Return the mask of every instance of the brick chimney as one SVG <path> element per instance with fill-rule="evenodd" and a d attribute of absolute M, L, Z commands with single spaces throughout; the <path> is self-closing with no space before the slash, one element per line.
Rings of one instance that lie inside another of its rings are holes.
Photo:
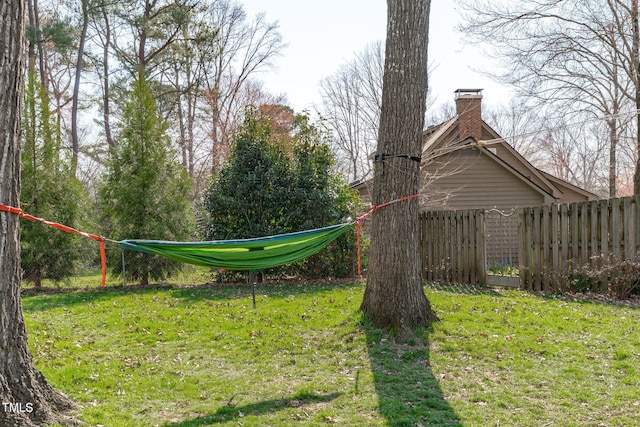
<path fill-rule="evenodd" d="M 459 139 L 462 140 L 468 137 L 472 137 L 477 140 L 481 140 L 482 126 L 481 109 L 482 89 L 456 89 L 455 94 L 456 112 L 458 116 L 459 130 Z"/>

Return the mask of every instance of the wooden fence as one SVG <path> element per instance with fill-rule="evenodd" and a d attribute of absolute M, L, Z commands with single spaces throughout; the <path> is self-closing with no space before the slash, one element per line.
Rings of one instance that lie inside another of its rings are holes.
<path fill-rule="evenodd" d="M 574 279 L 579 269 L 604 270 L 604 274 L 592 275 L 591 291 L 607 292 L 609 288 L 607 268 L 615 263 L 636 261 L 640 245 L 640 197 L 624 198 L 526 208 L 520 210 L 517 231 L 519 280 L 521 288 L 539 291 L 550 291 L 566 285 L 560 282 Z M 481 209 L 464 211 L 440 211 L 426 212 L 421 215 L 421 252 L 423 263 L 423 276 L 425 280 L 474 284 L 488 283 L 487 252 L 486 212 Z"/>
<path fill-rule="evenodd" d="M 562 281 L 571 279 L 580 270 L 591 269 L 591 276 L 599 278 L 591 284 L 593 290 L 599 292 L 608 292 L 608 274 L 596 274 L 598 269 L 604 269 L 622 261 L 635 261 L 640 243 L 640 196 L 596 201 L 528 208 L 522 210 L 520 224 L 521 245 L 520 260 L 520 279 L 521 287 L 533 290 L 553 290 L 559 286 L 566 286 Z"/>
<path fill-rule="evenodd" d="M 421 216 L 421 252 L 423 275 L 424 280 L 436 282 L 449 282 L 477 284 L 486 282 L 485 239 L 484 227 L 485 221 L 485 213 L 483 209 L 478 210 L 456 211 L 434 211 L 424 212 Z"/>

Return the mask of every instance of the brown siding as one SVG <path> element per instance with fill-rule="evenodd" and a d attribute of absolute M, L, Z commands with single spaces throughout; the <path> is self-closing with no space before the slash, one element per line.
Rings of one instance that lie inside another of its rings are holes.
<path fill-rule="evenodd" d="M 514 155 L 512 151 L 499 144 L 497 144 L 491 147 L 495 147 L 497 151 L 497 156 L 524 176 L 546 191 L 551 192 L 554 190 L 545 181 L 535 174 L 534 174 L 532 170 L 527 167 L 525 163 Z M 555 194 L 553 195 L 557 197 L 559 195 Z"/>
<path fill-rule="evenodd" d="M 463 209 L 493 208 L 504 209 L 511 209 L 515 207 L 534 206 L 545 204 L 543 195 L 488 157 L 475 149 L 464 149 L 442 157 L 423 166 L 423 189 L 422 194 L 427 195 L 431 202 L 424 203 L 423 210 Z M 429 179 L 430 176 L 439 178 Z"/>
<path fill-rule="evenodd" d="M 588 193 L 586 194 L 574 188 L 569 184 L 563 182 L 562 180 L 550 178 L 554 184 L 560 191 L 559 196 L 557 203 L 569 203 L 585 201 L 596 200 L 599 198 L 596 195 Z"/>
<path fill-rule="evenodd" d="M 559 196 L 557 203 L 571 203 L 581 201 L 588 201 L 592 199 L 583 194 L 573 190 L 568 187 L 560 187 L 560 185 L 557 185 L 562 192 Z"/>

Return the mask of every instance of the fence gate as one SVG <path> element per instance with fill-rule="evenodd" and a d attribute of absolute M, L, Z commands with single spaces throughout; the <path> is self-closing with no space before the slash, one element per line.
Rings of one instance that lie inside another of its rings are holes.
<path fill-rule="evenodd" d="M 506 211 L 477 209 L 461 211 L 428 211 L 421 214 L 421 251 L 423 278 L 428 281 L 471 284 L 483 284 L 519 287 L 519 213 L 517 209 Z"/>
<path fill-rule="evenodd" d="M 487 276 L 486 281 L 488 285 L 510 286 L 515 287 L 519 287 L 519 246 L 520 242 L 519 233 L 519 212 L 517 208 L 504 211 L 496 209 L 485 210 L 485 245 Z"/>
<path fill-rule="evenodd" d="M 473 284 L 485 283 L 486 279 L 484 210 L 454 211 L 430 211 L 422 213 L 420 222 L 421 230 L 421 251 L 423 278 L 428 281 Z"/>

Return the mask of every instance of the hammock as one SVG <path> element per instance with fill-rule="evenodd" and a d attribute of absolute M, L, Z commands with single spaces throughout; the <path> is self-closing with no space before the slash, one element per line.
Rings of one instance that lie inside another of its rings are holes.
<path fill-rule="evenodd" d="M 360 258 L 360 229 L 363 220 L 380 208 L 399 202 L 419 197 L 419 193 L 389 201 L 373 207 L 354 222 L 345 223 L 312 230 L 251 239 L 197 242 L 179 242 L 152 240 L 131 240 L 115 241 L 101 236 L 79 231 L 65 225 L 45 220 L 25 213 L 19 208 L 0 204 L 0 211 L 8 212 L 30 220 L 39 221 L 64 231 L 79 234 L 99 242 L 101 259 L 102 275 L 101 286 L 105 287 L 106 271 L 105 240 L 119 244 L 124 248 L 162 256 L 177 261 L 203 266 L 233 270 L 246 270 L 255 271 L 278 266 L 297 261 L 318 252 L 348 230 L 352 225 L 357 224 L 358 275 L 361 275 Z"/>
<path fill-rule="evenodd" d="M 230 270 L 260 270 L 290 263 L 310 256 L 322 249 L 348 230 L 355 223 L 345 223 L 327 227 L 305 231 L 259 238 L 247 239 L 194 242 L 182 242 L 151 240 L 124 240 L 119 242 L 121 247 L 138 251 L 162 256 L 176 261 L 215 268 L 222 268 Z"/>

